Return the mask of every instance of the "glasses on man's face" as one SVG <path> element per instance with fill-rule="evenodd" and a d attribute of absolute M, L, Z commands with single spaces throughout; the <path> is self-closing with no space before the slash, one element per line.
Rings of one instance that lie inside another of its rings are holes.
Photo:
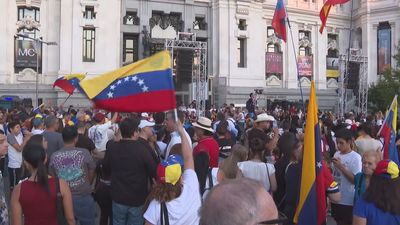
<path fill-rule="evenodd" d="M 288 222 L 289 220 L 286 215 L 282 214 L 284 213 L 279 212 L 279 214 L 278 219 L 269 220 L 256 223 L 259 224 L 267 224 L 282 225 Z"/>

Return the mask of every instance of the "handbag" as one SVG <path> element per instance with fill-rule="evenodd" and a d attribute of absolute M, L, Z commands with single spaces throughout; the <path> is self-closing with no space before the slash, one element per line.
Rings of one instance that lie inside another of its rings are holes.
<path fill-rule="evenodd" d="M 57 219 L 58 225 L 66 225 L 68 224 L 65 217 L 64 213 L 63 202 L 63 198 L 61 194 L 60 189 L 59 178 L 57 177 L 55 177 L 56 187 L 56 201 L 57 215 Z"/>

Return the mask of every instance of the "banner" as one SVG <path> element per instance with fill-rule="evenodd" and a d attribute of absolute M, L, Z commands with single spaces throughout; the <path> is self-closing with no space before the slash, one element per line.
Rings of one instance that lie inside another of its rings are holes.
<path fill-rule="evenodd" d="M 282 53 L 266 52 L 265 58 L 266 74 L 283 74 L 283 55 Z"/>
<path fill-rule="evenodd" d="M 313 74 L 313 57 L 311 56 L 298 56 L 298 68 L 299 76 L 304 76 L 311 77 Z"/>
<path fill-rule="evenodd" d="M 18 68 L 33 68 L 35 71 L 36 69 L 37 60 L 39 61 L 39 70 L 41 67 L 41 60 L 42 62 L 41 56 L 41 52 L 39 49 L 38 55 L 39 59 L 37 59 L 37 55 L 36 56 L 37 53 L 35 47 L 35 43 L 34 41 L 26 40 L 16 40 L 15 45 L 15 53 L 14 51 L 15 57 L 15 67 Z"/>
<path fill-rule="evenodd" d="M 390 25 L 386 26 L 381 27 L 383 28 L 378 27 L 378 74 L 383 74 L 386 69 L 390 69 L 391 65 L 391 30 Z"/>
<path fill-rule="evenodd" d="M 339 63 L 339 59 L 334 57 L 327 57 L 326 60 L 326 66 L 327 64 L 326 71 L 326 77 L 331 78 L 336 78 L 340 76 L 338 61 Z"/>

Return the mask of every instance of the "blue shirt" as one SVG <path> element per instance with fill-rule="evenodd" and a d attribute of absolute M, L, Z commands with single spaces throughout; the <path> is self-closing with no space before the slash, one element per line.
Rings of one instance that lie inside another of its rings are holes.
<path fill-rule="evenodd" d="M 375 204 L 373 203 L 366 202 L 363 198 L 359 198 L 355 205 L 354 209 L 353 214 L 362 218 L 365 218 L 367 221 L 367 225 L 376 225 L 380 224 L 389 225 L 400 224 L 400 215 L 395 215 L 388 212 L 385 212 L 375 206 Z"/>

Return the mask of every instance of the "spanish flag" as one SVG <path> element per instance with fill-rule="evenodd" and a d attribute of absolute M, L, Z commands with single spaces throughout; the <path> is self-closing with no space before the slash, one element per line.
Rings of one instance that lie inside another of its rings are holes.
<path fill-rule="evenodd" d="M 389 159 L 393 161 L 397 164 L 399 165 L 399 158 L 397 150 L 396 142 L 397 120 L 397 106 L 398 108 L 397 99 L 397 95 L 396 95 L 393 100 L 391 105 L 387 113 L 386 117 L 382 126 L 379 132 L 379 135 L 384 138 L 384 159 Z"/>
<path fill-rule="evenodd" d="M 54 82 L 53 87 L 53 88 L 57 86 L 66 92 L 70 95 L 72 95 L 75 89 L 80 87 L 79 86 L 80 81 L 84 79 L 86 75 L 82 74 L 71 74 L 69 75 L 63 76 L 59 78 Z"/>
<path fill-rule="evenodd" d="M 319 31 L 322 34 L 324 28 L 325 28 L 328 17 L 331 7 L 337 4 L 343 4 L 349 1 L 350 0 L 327 0 L 324 4 L 320 11 L 320 17 L 322 24 Z"/>
<path fill-rule="evenodd" d="M 80 86 L 89 98 L 94 102 L 96 107 L 107 110 L 117 112 L 158 112 L 170 110 L 176 108 L 175 90 L 172 77 L 171 60 L 168 51 L 163 51 L 147 58 L 112 71 L 91 79 L 85 79 L 80 82 Z"/>
<path fill-rule="evenodd" d="M 294 223 L 301 225 L 320 225 L 325 221 L 326 217 L 325 214 L 326 206 L 323 170 L 324 163 L 323 163 L 321 155 L 321 138 L 320 127 L 318 119 L 318 109 L 315 88 L 314 81 L 312 81 L 308 106 L 305 131 L 303 156 L 300 193 L 299 200 L 294 219 Z"/>

